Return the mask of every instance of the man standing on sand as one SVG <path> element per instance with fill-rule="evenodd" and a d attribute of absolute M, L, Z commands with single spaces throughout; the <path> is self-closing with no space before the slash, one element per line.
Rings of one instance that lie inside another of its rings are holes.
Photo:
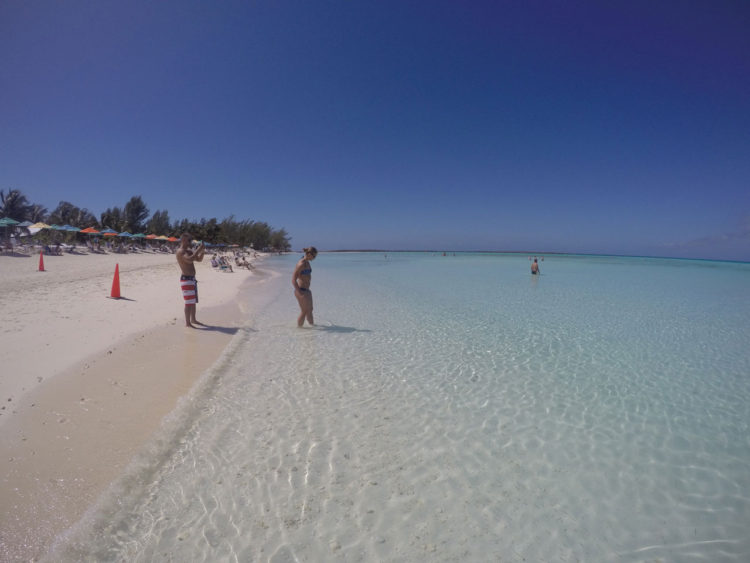
<path fill-rule="evenodd" d="M 181 237 L 181 243 L 179 248 L 176 253 L 177 260 L 182 272 L 180 283 L 185 305 L 184 309 L 185 313 L 186 327 L 194 328 L 194 324 L 206 326 L 196 320 L 196 305 L 198 301 L 197 282 L 195 278 L 195 269 L 194 262 L 202 262 L 205 252 L 205 246 L 203 242 L 194 250 L 190 248 L 192 237 L 189 233 L 183 233 Z"/>

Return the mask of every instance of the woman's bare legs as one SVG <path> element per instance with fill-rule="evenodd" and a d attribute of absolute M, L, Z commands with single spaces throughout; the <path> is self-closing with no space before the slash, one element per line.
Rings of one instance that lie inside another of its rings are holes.
<path fill-rule="evenodd" d="M 298 327 L 302 327 L 306 318 L 310 325 L 314 325 L 313 312 L 313 304 L 312 295 L 309 289 L 305 291 L 298 290 L 294 293 L 300 306 L 301 312 L 297 320 Z"/>

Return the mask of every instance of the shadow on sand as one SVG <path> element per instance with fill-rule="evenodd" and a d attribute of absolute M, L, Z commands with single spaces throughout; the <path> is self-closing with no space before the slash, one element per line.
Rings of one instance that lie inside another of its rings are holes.
<path fill-rule="evenodd" d="M 240 330 L 247 332 L 256 332 L 256 330 L 245 327 L 228 327 L 209 325 L 200 323 L 193 327 L 199 330 L 204 331 L 220 332 L 224 334 L 233 335 L 237 334 Z"/>

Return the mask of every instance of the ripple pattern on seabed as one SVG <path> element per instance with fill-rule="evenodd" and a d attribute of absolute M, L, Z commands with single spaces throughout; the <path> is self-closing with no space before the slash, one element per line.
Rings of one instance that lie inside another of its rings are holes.
<path fill-rule="evenodd" d="M 144 491 L 100 529 L 101 542 L 77 543 L 81 558 L 130 561 L 175 560 L 298 561 L 679 560 L 685 557 L 715 561 L 744 559 L 749 555 L 750 473 L 748 358 L 735 331 L 701 304 L 672 299 L 640 269 L 631 285 L 608 269 L 587 280 L 565 264 L 558 281 L 506 281 L 497 298 L 487 299 L 485 273 L 458 259 L 465 272 L 450 278 L 444 263 L 377 265 L 345 263 L 341 268 L 315 268 L 315 307 L 328 303 L 319 328 L 300 330 L 293 326 L 295 313 L 284 286 L 261 311 L 220 370 L 170 455 L 136 488 Z M 434 279 L 460 287 L 462 291 L 434 289 Z"/>

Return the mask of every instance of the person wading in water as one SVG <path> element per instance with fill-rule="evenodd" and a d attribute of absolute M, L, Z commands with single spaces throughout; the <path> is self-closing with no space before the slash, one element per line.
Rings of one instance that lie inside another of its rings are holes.
<path fill-rule="evenodd" d="M 313 314 L 313 300 L 310 288 L 312 270 L 310 265 L 310 261 L 315 259 L 318 250 L 314 247 L 303 248 L 304 253 L 304 257 L 298 261 L 293 274 L 292 283 L 295 289 L 295 297 L 297 298 L 301 311 L 297 321 L 298 327 L 302 327 L 306 318 L 310 325 L 314 325 Z"/>

